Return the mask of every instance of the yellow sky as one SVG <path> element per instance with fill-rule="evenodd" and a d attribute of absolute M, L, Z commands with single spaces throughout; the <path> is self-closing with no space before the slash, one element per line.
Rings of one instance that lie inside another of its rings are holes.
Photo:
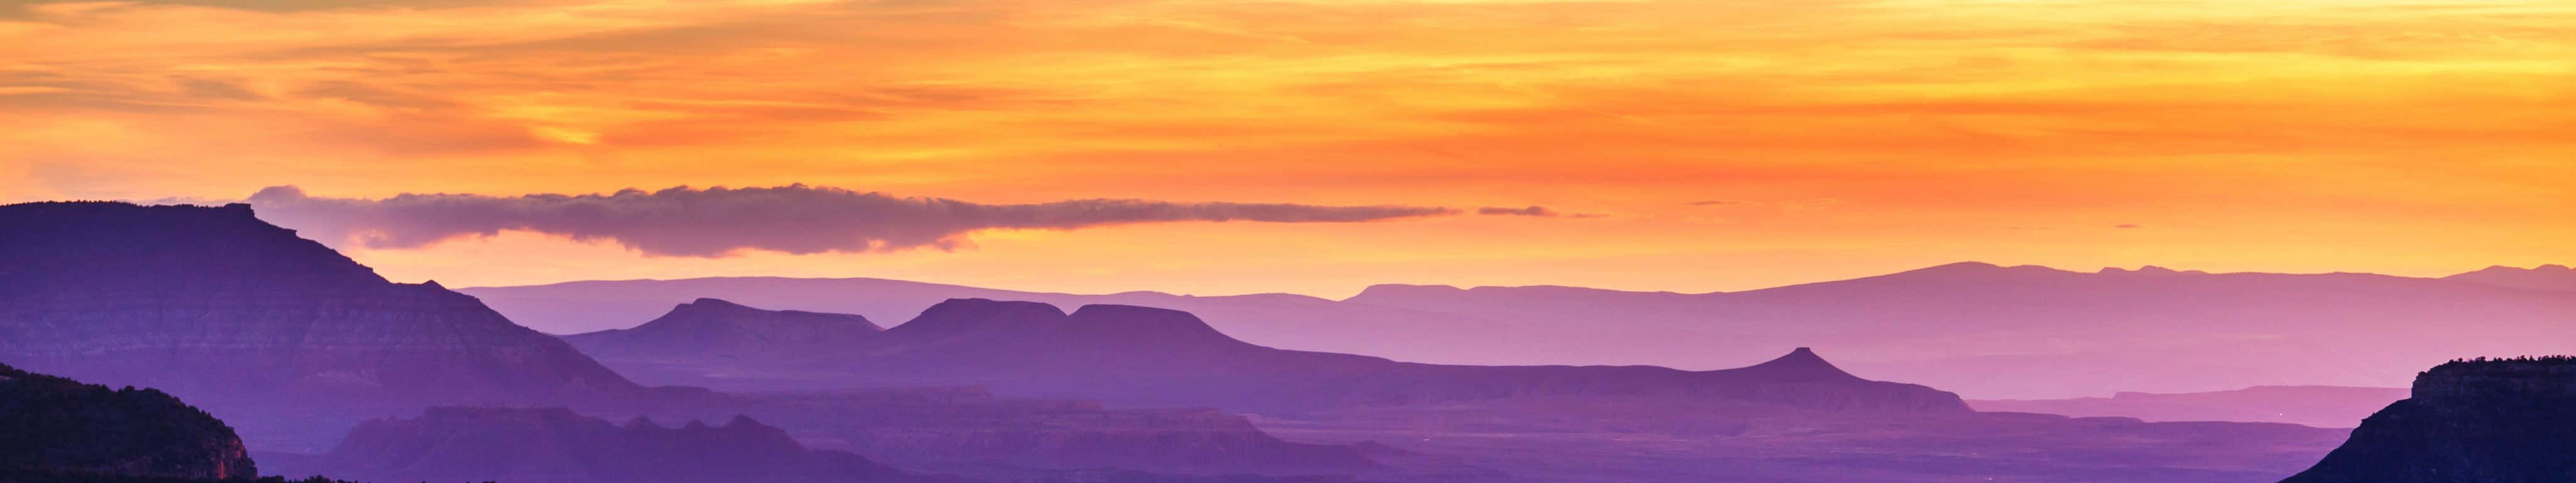
<path fill-rule="evenodd" d="M 2576 262 L 2576 111 L 2576 4 L 2560 1 L 1400 1 L 726 1 L 268 0 L 0 4 L 0 201 L 78 198 L 242 198 L 265 186 L 296 185 L 319 197 L 382 197 L 405 192 L 594 193 L 632 187 L 820 185 L 1003 204 L 1090 198 L 1472 207 L 1538 205 L 1601 217 L 1454 216 L 1348 224 L 1165 223 L 1075 230 L 977 232 L 966 250 L 812 255 L 745 253 L 725 258 L 645 257 L 617 247 L 515 233 L 404 250 L 351 250 L 390 277 L 459 286 L 700 275 L 875 276 L 1046 290 L 1348 293 L 1368 283 L 1557 284 L 1686 291 L 1752 288 L 1970 260 L 2086 268 L 2151 264 L 2216 270 L 2357 271 L 2434 275 L 2486 266 Z"/>

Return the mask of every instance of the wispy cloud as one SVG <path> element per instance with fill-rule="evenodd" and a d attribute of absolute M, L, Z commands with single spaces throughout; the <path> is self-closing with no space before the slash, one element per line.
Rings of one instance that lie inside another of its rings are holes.
<path fill-rule="evenodd" d="M 1272 203 L 1185 203 L 1130 199 L 1089 199 L 1027 204 L 990 204 L 942 198 L 905 197 L 799 184 L 784 187 L 635 190 L 583 195 L 539 194 L 510 197 L 463 194 L 406 194 L 380 199 L 314 197 L 293 186 L 268 187 L 247 199 L 263 218 L 329 244 L 357 243 L 372 248 L 418 248 L 453 238 L 520 230 L 613 242 L 652 256 L 719 257 L 747 249 L 796 253 L 892 251 L 920 248 L 954 249 L 966 243 L 965 235 L 983 229 L 1073 229 L 1124 224 L 1194 221 L 1239 221 L 1285 223 L 1346 223 L 1456 214 L 1456 208 L 1415 206 L 1330 206 Z"/>

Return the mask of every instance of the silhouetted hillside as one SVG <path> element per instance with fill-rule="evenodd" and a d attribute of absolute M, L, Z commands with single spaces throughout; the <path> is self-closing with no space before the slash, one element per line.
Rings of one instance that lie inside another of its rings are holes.
<path fill-rule="evenodd" d="M 0 206 L 0 329 L 0 361 L 99 383 L 159 387 L 221 415 L 269 450 L 319 445 L 363 417 L 400 414 L 438 403 L 555 403 L 624 399 L 646 392 L 559 340 L 514 324 L 472 298 L 432 284 L 395 284 L 323 246 L 256 219 L 249 207 L 139 206 L 120 203 L 34 203 Z"/>
<path fill-rule="evenodd" d="M 117 390 L 0 365 L 0 482 L 21 481 L 101 481 L 119 478 L 220 479 L 250 479 L 258 474 L 240 438 L 221 421 L 158 390 L 127 388 Z"/>
<path fill-rule="evenodd" d="M 2419 374 L 2409 399 L 2398 401 L 2365 420 L 2346 443 L 2309 469 L 2283 483 L 2531 483 L 2576 481 L 2576 357 L 2461 360 L 2443 364 Z"/>

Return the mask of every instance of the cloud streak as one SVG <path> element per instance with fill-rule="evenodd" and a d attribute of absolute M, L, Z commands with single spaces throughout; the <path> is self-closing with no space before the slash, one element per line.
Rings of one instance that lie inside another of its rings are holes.
<path fill-rule="evenodd" d="M 1185 203 L 1131 199 L 1087 199 L 1028 204 L 989 204 L 942 198 L 906 197 L 800 184 L 780 187 L 636 190 L 580 195 L 540 194 L 506 197 L 465 194 L 406 194 L 380 199 L 314 197 L 291 185 L 263 189 L 246 200 L 266 219 L 331 245 L 359 244 L 371 248 L 420 248 L 455 238 L 517 230 L 561 235 L 584 241 L 610 241 L 651 256 L 722 257 L 745 249 L 804 254 L 832 252 L 877 252 L 927 248 L 949 250 L 968 245 L 967 234 L 986 229 L 1074 229 L 1125 224 L 1196 221 L 1240 221 L 1286 223 L 1348 223 L 1458 214 L 1456 208 L 1396 205 L 1342 206 L 1266 203 Z"/>

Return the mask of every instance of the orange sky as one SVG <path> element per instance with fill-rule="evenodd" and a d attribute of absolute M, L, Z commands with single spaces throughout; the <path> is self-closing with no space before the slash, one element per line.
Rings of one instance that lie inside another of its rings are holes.
<path fill-rule="evenodd" d="M 296 185 L 319 197 L 382 197 L 404 192 L 593 193 L 632 187 L 820 185 L 1001 204 L 1092 198 L 1470 207 L 1539 205 L 1602 217 L 1453 216 L 1349 224 L 1167 223 L 1062 231 L 986 231 L 966 250 L 807 255 L 744 253 L 724 258 L 646 257 L 616 247 L 514 232 L 414 249 L 350 251 L 395 280 L 437 279 L 452 286 L 715 275 L 875 276 L 1042 290 L 1349 293 L 1369 283 L 1554 284 L 1687 291 L 1753 288 L 1969 260 L 2082 268 L 2151 264 L 2215 270 L 2365 271 L 2431 276 L 2486 266 L 2576 262 L 2576 112 L 2576 5 L 2564 1 L 2340 0 L 2206 1 L 1224 1 L 372 0 L 166 1 L 0 4 L 0 202 L 77 198 L 242 198 L 265 186 Z"/>

